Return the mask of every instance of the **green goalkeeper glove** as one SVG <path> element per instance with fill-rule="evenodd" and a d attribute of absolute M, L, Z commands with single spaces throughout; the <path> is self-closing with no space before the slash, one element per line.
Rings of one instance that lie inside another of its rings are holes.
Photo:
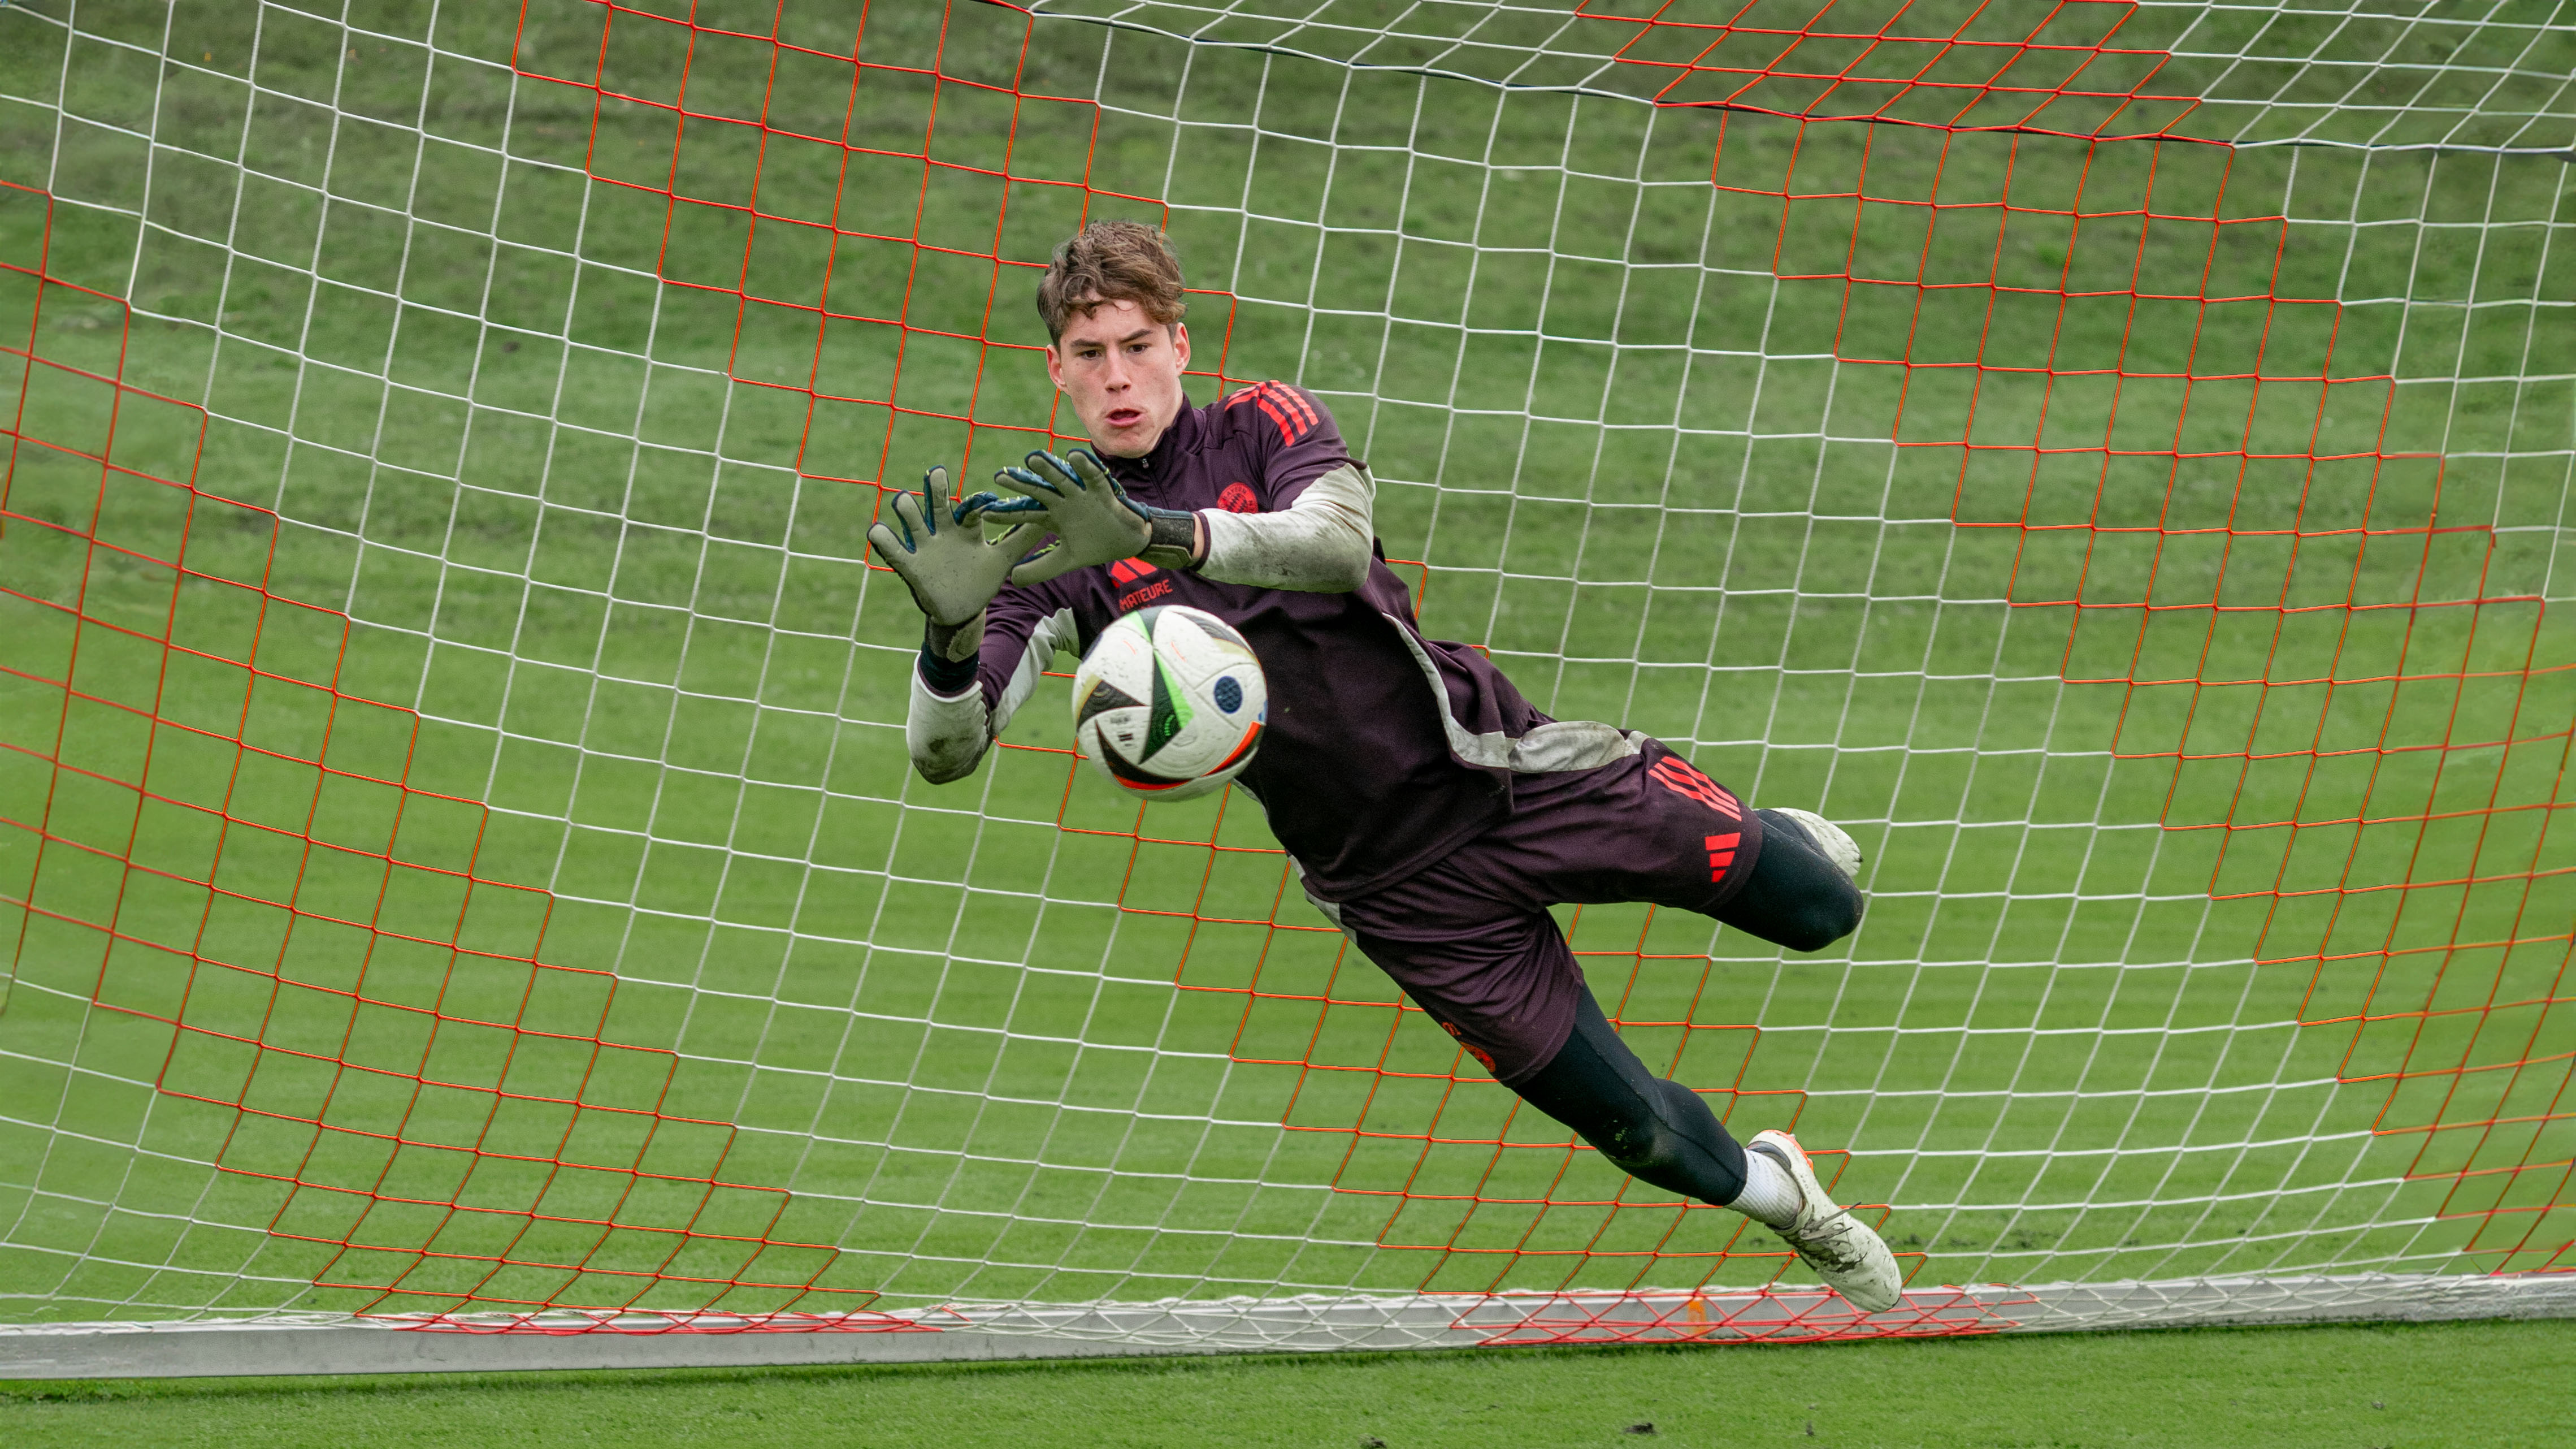
<path fill-rule="evenodd" d="M 1022 557 L 1026 523 L 988 541 L 977 519 L 982 506 L 972 498 L 962 505 L 953 503 L 945 467 L 937 466 L 925 473 L 922 493 L 898 492 L 889 505 L 896 527 L 879 520 L 866 535 L 872 551 L 909 586 L 916 603 L 932 624 L 947 630 L 972 622 L 984 611 Z"/>
<path fill-rule="evenodd" d="M 997 471 L 994 482 L 1023 496 L 985 504 L 985 510 L 1002 517 L 1023 516 L 1043 510 L 1047 527 L 1057 535 L 1057 543 L 1012 570 L 1013 584 L 1036 584 L 1076 569 L 1141 555 L 1162 566 L 1190 568 L 1205 558 L 1196 515 L 1190 512 L 1146 507 L 1130 498 L 1093 453 L 1075 448 L 1066 458 L 1043 452 L 1028 453 L 1025 467 Z"/>

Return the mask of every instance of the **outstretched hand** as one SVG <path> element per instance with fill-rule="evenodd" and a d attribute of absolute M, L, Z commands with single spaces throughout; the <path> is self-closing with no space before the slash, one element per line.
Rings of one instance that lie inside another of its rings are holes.
<path fill-rule="evenodd" d="M 1077 569 L 1131 557 L 1143 552 L 1153 536 L 1148 512 L 1131 500 L 1094 454 L 1078 447 L 1065 456 L 1033 451 L 1024 460 L 1026 466 L 997 471 L 993 481 L 1021 497 L 991 500 L 984 509 L 999 516 L 1025 516 L 1043 511 L 1047 528 L 1057 536 L 1057 543 L 1011 570 L 1010 582 L 1024 585 L 1038 583 Z"/>
<path fill-rule="evenodd" d="M 881 520 L 870 527 L 867 537 L 872 551 L 908 585 L 917 604 L 933 625 L 953 627 L 973 621 L 993 599 L 1023 555 L 1029 526 L 1025 522 L 992 539 L 986 539 L 979 519 L 990 495 L 979 494 L 961 503 L 954 502 L 945 466 L 934 467 L 925 474 L 922 493 L 898 492 L 887 506 L 896 526 Z"/>

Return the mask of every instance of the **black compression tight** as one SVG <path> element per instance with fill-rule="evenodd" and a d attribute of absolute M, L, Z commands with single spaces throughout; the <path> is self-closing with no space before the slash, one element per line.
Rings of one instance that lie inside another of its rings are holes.
<path fill-rule="evenodd" d="M 1714 913 L 1720 922 L 1777 945 L 1801 952 L 1818 951 L 1856 930 L 1863 912 L 1863 897 L 1852 881 L 1810 843 L 1801 825 L 1775 811 L 1758 810 L 1765 825 L 1762 847 L 1750 879 L 1726 905 Z"/>
<path fill-rule="evenodd" d="M 1575 1028 L 1554 1059 L 1515 1088 L 1519 1095 L 1553 1119 L 1573 1129 L 1624 1171 L 1658 1187 L 1714 1204 L 1729 1204 L 1743 1191 L 1745 1153 L 1700 1096 L 1680 1084 L 1654 1075 L 1614 1031 L 1588 989 L 1579 994 Z M 1817 950 L 1850 933 L 1859 923 L 1863 902 L 1857 887 L 1812 846 L 1796 823 L 1764 810 L 1765 839 L 1752 877 L 1717 918 L 1725 924 L 1800 952 Z"/>
<path fill-rule="evenodd" d="M 1681 1084 L 1655 1076 L 1611 1028 L 1588 988 L 1578 994 L 1576 1024 L 1566 1043 L 1545 1067 L 1516 1086 L 1519 1095 L 1555 1120 L 1573 1129 L 1622 1170 L 1658 1187 L 1718 1205 L 1734 1201 L 1745 1182 L 1745 1153 L 1702 1099 Z"/>

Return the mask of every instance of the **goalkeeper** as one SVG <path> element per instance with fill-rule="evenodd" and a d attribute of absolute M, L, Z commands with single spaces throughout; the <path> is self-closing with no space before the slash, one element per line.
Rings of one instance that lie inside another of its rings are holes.
<path fill-rule="evenodd" d="M 1253 645 L 1268 679 L 1271 712 L 1262 746 L 1239 781 L 1260 803 L 1316 906 L 1499 1080 L 1637 1178 L 1764 1222 L 1852 1304 L 1874 1313 L 1898 1303 L 1900 1276 L 1880 1236 L 1827 1198 L 1797 1141 L 1774 1129 L 1739 1145 L 1695 1092 L 1651 1073 L 1607 1023 L 1547 908 L 1556 903 L 1645 902 L 1697 912 L 1792 950 L 1816 951 L 1857 928 L 1859 848 L 1842 830 L 1804 810 L 1753 810 L 1656 740 L 1606 724 L 1549 719 L 1475 650 L 1422 636 L 1408 594 L 1374 543 L 1371 481 L 1316 398 L 1271 381 L 1193 407 L 1182 391 L 1190 351 L 1179 262 L 1160 231 L 1133 222 L 1091 223 L 1058 248 L 1037 290 L 1049 373 L 1094 445 L 1062 457 L 1036 452 L 994 480 L 1013 495 L 952 500 L 944 469 L 931 469 L 921 495 L 899 494 L 869 540 L 928 616 L 906 727 L 912 762 L 934 784 L 968 776 L 1059 650 L 1079 657 L 1119 615 L 1154 604 L 1186 604 L 1218 615 Z"/>

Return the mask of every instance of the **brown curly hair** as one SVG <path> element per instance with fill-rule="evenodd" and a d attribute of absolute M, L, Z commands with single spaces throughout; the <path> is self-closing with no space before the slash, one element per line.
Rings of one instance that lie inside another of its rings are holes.
<path fill-rule="evenodd" d="M 1088 223 L 1058 246 L 1036 293 L 1036 305 L 1053 343 L 1077 313 L 1086 317 L 1104 303 L 1126 301 L 1134 303 L 1152 320 L 1168 327 L 1178 323 L 1186 312 L 1180 263 L 1167 235 L 1158 228 L 1133 221 L 1111 220 Z"/>

